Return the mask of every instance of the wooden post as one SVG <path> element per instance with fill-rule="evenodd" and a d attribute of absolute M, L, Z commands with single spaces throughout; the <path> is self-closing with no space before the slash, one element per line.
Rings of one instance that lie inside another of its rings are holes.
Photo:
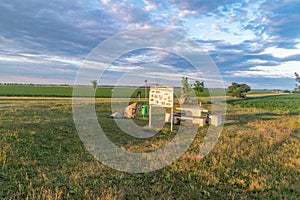
<path fill-rule="evenodd" d="M 171 133 L 173 130 L 173 106 L 171 109 L 171 121 L 170 119 L 171 123 Z"/>
<path fill-rule="evenodd" d="M 145 89 L 144 87 L 145 91 L 145 95 L 144 95 L 146 100 L 147 96 L 147 80 L 145 80 Z"/>
<path fill-rule="evenodd" d="M 152 124 L 150 123 L 152 123 L 151 119 L 152 115 L 152 107 L 150 103 L 149 105 L 149 128 L 151 128 Z"/>

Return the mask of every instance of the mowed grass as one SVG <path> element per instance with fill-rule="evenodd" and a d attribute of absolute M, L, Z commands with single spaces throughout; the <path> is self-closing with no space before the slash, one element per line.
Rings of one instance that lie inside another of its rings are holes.
<path fill-rule="evenodd" d="M 85 148 L 77 134 L 72 117 L 71 100 L 0 100 L 0 196 L 4 199 L 209 199 L 299 199 L 300 193 L 300 137 L 300 111 L 290 112 L 278 105 L 275 109 L 261 108 L 259 103 L 251 103 L 251 107 L 237 99 L 226 106 L 228 114 L 224 128 L 218 142 L 210 153 L 201 160 L 198 155 L 207 127 L 199 129 L 197 136 L 188 151 L 180 158 L 168 167 L 149 173 L 131 174 L 114 170 L 98 162 Z M 113 119 L 107 118 L 111 113 L 110 102 L 97 101 L 96 109 L 99 122 L 109 138 L 122 148 L 132 152 L 155 150 L 167 144 L 175 133 L 171 133 L 166 129 L 161 130 L 157 136 L 146 140 L 136 139 L 121 132 L 117 127 Z M 264 101 L 276 102 L 281 98 L 285 98 L 284 104 L 292 104 L 296 101 L 300 101 L 300 95 L 288 95 L 271 98 L 259 98 L 244 100 L 257 102 Z M 147 121 L 138 118 L 135 122 L 141 126 L 147 125 Z"/>

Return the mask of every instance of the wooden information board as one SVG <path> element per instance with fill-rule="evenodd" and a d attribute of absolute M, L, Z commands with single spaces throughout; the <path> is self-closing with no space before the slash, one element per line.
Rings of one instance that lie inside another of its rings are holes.
<path fill-rule="evenodd" d="M 156 105 L 166 107 L 173 107 L 173 88 L 167 87 L 152 87 L 154 88 L 150 88 L 149 100 L 149 104 L 152 105 Z"/>
<path fill-rule="evenodd" d="M 174 88 L 172 87 L 152 86 L 154 87 L 150 87 L 149 98 L 149 103 L 150 107 L 149 114 L 149 126 L 151 126 L 151 107 L 153 106 L 157 106 L 171 108 L 171 132 L 173 129 L 173 112 L 174 92 Z"/>

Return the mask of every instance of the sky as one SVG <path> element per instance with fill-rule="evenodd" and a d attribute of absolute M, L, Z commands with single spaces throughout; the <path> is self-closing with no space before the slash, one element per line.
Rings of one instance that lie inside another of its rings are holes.
<path fill-rule="evenodd" d="M 255 89 L 293 89 L 295 85 L 294 71 L 300 73 L 300 0 L 212 0 L 208 1 L 200 0 L 114 0 L 53 0 L 49 1 L 37 0 L 0 0 L 0 82 L 4 83 L 77 84 L 88 84 L 88 82 L 75 82 L 79 70 L 90 64 L 90 73 L 98 73 L 91 68 L 101 67 L 101 63 L 86 62 L 89 57 L 101 43 L 125 32 L 141 29 L 156 28 L 166 29 L 178 32 L 196 43 L 212 60 L 219 72 L 226 88 L 233 82 L 246 83 Z M 131 84 L 144 85 L 144 80 L 148 80 L 148 84 L 154 83 L 165 84 L 162 80 L 173 80 L 179 82 L 183 75 L 193 80 L 205 80 L 210 78 L 203 76 L 203 71 L 197 71 L 186 60 L 176 53 L 165 50 L 145 47 L 144 49 L 134 49 L 117 57 L 103 73 L 97 75 L 100 84 L 130 84 L 126 80 L 131 80 Z M 110 52 L 118 47 L 107 45 L 105 51 Z M 140 79 L 133 80 L 135 75 L 139 73 Z"/>

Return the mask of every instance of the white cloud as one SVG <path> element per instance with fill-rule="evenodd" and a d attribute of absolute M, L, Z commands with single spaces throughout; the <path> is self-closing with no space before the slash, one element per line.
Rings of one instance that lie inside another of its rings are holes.
<path fill-rule="evenodd" d="M 101 3 L 105 5 L 109 4 L 110 2 L 110 0 L 100 0 Z"/>
<path fill-rule="evenodd" d="M 286 62 L 279 64 L 281 65 L 273 66 L 260 66 L 252 67 L 248 70 L 240 71 L 236 71 L 226 72 L 229 74 L 233 77 L 247 77 L 266 78 L 294 78 L 294 72 L 295 72 L 299 71 L 300 67 L 300 61 L 288 61 L 290 62 Z"/>
<path fill-rule="evenodd" d="M 54 61 L 59 62 L 63 64 L 69 64 L 77 66 L 79 66 L 83 64 L 83 61 L 80 59 L 73 58 L 63 57 L 55 56 L 53 57 L 46 57 L 45 59 L 49 61 Z"/>
<path fill-rule="evenodd" d="M 136 4 L 131 4 L 127 3 L 124 1 L 118 2 L 120 1 L 106 1 L 106 0 L 101 3 L 104 8 L 103 12 L 107 13 L 111 18 L 116 19 L 120 22 L 123 22 L 124 26 L 125 27 L 126 27 L 131 24 L 144 24 L 148 21 L 150 20 L 150 13 L 146 10 L 135 5 Z M 151 4 L 151 7 L 155 6 Z M 150 7 L 150 2 L 149 5 Z"/>
<path fill-rule="evenodd" d="M 151 11 L 156 10 L 158 9 L 158 5 L 154 4 L 156 3 L 151 2 L 148 0 L 144 0 L 144 3 L 147 5 L 143 8 L 147 11 Z"/>
<path fill-rule="evenodd" d="M 108 70 L 106 71 L 119 72 L 126 72 L 134 70 L 142 70 L 145 68 L 138 66 L 111 66 L 105 70 Z"/>
<path fill-rule="evenodd" d="M 146 55 L 136 55 L 138 56 L 133 56 L 125 58 L 125 60 L 131 63 L 149 62 L 153 62 L 157 61 L 157 56 L 155 55 L 150 56 Z"/>
<path fill-rule="evenodd" d="M 196 11 L 186 10 L 180 10 L 178 14 L 178 16 L 183 18 L 184 17 L 185 17 L 196 14 Z"/>
<path fill-rule="evenodd" d="M 0 56 L 0 61 L 4 62 L 17 63 L 44 63 L 44 62 L 40 60 L 36 60 L 21 56 L 9 56 L 5 55 L 7 56 Z"/>
<path fill-rule="evenodd" d="M 249 64 L 255 64 L 253 63 L 258 64 L 264 64 L 269 63 L 271 62 L 267 60 L 255 59 L 249 59 L 251 60 L 246 60 L 248 61 L 244 63 Z"/>
<path fill-rule="evenodd" d="M 41 55 L 21 53 L 22 54 L 16 55 L 9 55 L 1 56 L 0 54 L 0 61 L 12 63 L 26 63 L 45 64 L 49 64 L 57 62 L 61 64 L 70 64 L 75 66 L 79 66 L 82 64 L 82 60 L 80 59 L 75 58 L 71 57 L 51 56 L 52 55 Z"/>
<path fill-rule="evenodd" d="M 289 49 L 273 47 L 268 47 L 270 48 L 265 49 L 265 51 L 260 54 L 270 54 L 274 56 L 275 57 L 280 58 L 284 58 L 295 55 L 299 55 L 300 53 L 300 49 L 299 47 L 300 43 L 296 46 L 298 48 L 294 49 Z"/>

